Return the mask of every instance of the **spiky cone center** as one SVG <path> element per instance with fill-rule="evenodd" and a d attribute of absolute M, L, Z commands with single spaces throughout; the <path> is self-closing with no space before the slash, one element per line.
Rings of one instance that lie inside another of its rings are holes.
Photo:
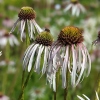
<path fill-rule="evenodd" d="M 51 34 L 49 32 L 45 31 L 42 32 L 36 37 L 35 42 L 39 44 L 41 44 L 45 46 L 51 46 L 53 42 L 53 38 Z"/>
<path fill-rule="evenodd" d="M 13 34 L 9 34 L 7 31 L 3 36 L 3 37 L 7 37 L 7 38 L 11 36 Z"/>
<path fill-rule="evenodd" d="M 31 20 L 36 18 L 36 13 L 33 9 L 32 7 L 22 7 L 18 15 L 19 19 L 22 20 Z"/>
<path fill-rule="evenodd" d="M 78 45 L 76 44 L 83 42 L 83 38 L 81 29 L 78 28 L 73 26 L 70 26 L 63 28 L 58 36 L 58 40 L 61 44 L 67 46 L 65 45 L 70 45 L 74 44 Z"/>
<path fill-rule="evenodd" d="M 76 4 L 80 2 L 77 0 L 71 0 L 71 3 L 74 4 Z"/>

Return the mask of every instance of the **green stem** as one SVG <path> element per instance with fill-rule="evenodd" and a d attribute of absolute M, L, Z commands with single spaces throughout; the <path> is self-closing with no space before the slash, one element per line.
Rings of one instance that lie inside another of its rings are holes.
<path fill-rule="evenodd" d="M 24 100 L 24 91 L 28 83 L 33 71 L 33 67 L 30 72 L 29 72 L 27 77 L 23 85 L 22 86 L 22 90 L 19 96 L 18 100 Z"/>
<path fill-rule="evenodd" d="M 7 75 L 8 77 L 7 72 L 8 66 L 6 66 L 6 70 L 4 74 L 3 75 L 3 76 L 2 89 L 3 93 L 5 94 L 6 87 Z"/>
<path fill-rule="evenodd" d="M 99 71 L 98 78 L 98 82 L 96 83 L 98 83 L 96 91 L 99 95 L 100 89 L 100 75 L 99 77 L 100 73 Z M 97 97 L 95 95 L 95 100 L 97 100 Z"/>
<path fill-rule="evenodd" d="M 54 100 L 56 100 L 56 92 L 54 92 Z"/>
<path fill-rule="evenodd" d="M 66 81 L 67 85 L 66 83 L 66 88 L 64 90 L 64 100 L 67 100 L 68 88 L 68 72 L 67 70 L 66 77 Z"/>

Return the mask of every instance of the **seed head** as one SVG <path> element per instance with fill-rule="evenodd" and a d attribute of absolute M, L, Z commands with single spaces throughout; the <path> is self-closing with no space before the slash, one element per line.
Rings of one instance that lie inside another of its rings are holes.
<path fill-rule="evenodd" d="M 71 3 L 76 4 L 78 3 L 78 0 L 71 0 Z"/>
<path fill-rule="evenodd" d="M 27 20 L 35 19 L 36 18 L 36 14 L 32 7 L 22 7 L 18 15 L 19 19 L 22 20 L 26 20 L 29 19 Z"/>
<path fill-rule="evenodd" d="M 51 32 L 49 32 L 45 30 L 45 31 L 42 32 L 36 37 L 35 42 L 39 44 L 41 44 L 47 46 L 51 46 L 52 42 L 53 42 L 53 38 L 51 34 L 49 33 Z"/>
<path fill-rule="evenodd" d="M 70 26 L 63 28 L 58 36 L 58 41 L 62 44 L 66 46 L 67 45 L 77 44 L 82 42 L 83 40 L 82 32 L 81 29 L 78 28 L 73 26 Z"/>

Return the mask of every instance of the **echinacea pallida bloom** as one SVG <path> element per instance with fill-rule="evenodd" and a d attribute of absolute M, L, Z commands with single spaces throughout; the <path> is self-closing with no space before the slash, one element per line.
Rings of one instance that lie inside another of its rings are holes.
<path fill-rule="evenodd" d="M 16 37 L 12 34 L 10 34 L 6 31 L 4 34 L 3 33 L 1 37 L 0 35 L 0 47 L 3 48 L 7 45 L 9 44 L 9 45 L 13 47 L 15 45 L 17 45 L 18 47 L 19 43 L 19 42 Z"/>
<path fill-rule="evenodd" d="M 8 96 L 4 95 L 1 93 L 0 94 L 0 100 L 10 100 L 10 98 Z"/>
<path fill-rule="evenodd" d="M 48 29 L 46 29 L 46 30 L 42 32 L 38 35 L 37 36 L 34 42 L 34 43 L 31 44 L 27 49 L 24 54 L 23 61 L 23 68 L 26 69 L 27 67 L 29 73 L 32 67 L 32 63 L 34 62 L 34 66 L 33 64 L 35 72 L 40 73 L 40 68 L 41 70 L 40 66 L 44 66 L 42 67 L 42 71 L 41 71 L 43 75 L 45 73 L 47 65 L 48 57 L 50 47 L 53 41 L 53 38 Z"/>
<path fill-rule="evenodd" d="M 78 100 L 90 100 L 89 96 L 88 98 L 85 94 L 82 95 L 86 98 L 85 99 L 82 97 L 78 95 L 76 96 L 80 99 Z M 96 100 L 99 100 L 99 97 L 96 91 Z"/>
<path fill-rule="evenodd" d="M 35 27 L 38 33 L 42 32 L 42 30 L 36 22 L 35 20 L 36 16 L 36 12 L 34 11 L 32 7 L 22 7 L 18 15 L 19 18 L 18 19 L 15 23 L 11 31 L 9 32 L 12 33 L 15 29 L 16 25 L 20 22 L 20 26 L 19 31 L 21 35 L 21 40 L 23 40 L 23 38 L 27 35 L 23 32 L 25 31 L 26 23 L 28 26 L 28 31 L 30 39 L 34 39 L 34 35 L 36 32 L 35 31 Z"/>
<path fill-rule="evenodd" d="M 87 76 L 89 75 L 91 68 L 91 61 L 90 56 L 86 48 L 82 42 L 83 42 L 82 30 L 76 27 L 72 26 L 68 26 L 66 27 L 61 30 L 59 36 L 58 34 L 58 38 L 57 41 L 54 42 L 51 47 L 49 56 L 47 72 L 48 72 L 47 76 L 49 77 L 49 82 L 54 85 L 54 91 L 56 91 L 55 85 L 55 81 L 56 79 L 55 75 L 59 69 L 60 71 L 61 69 L 62 81 L 62 87 L 65 88 L 66 88 L 66 76 L 67 72 L 70 72 L 71 79 L 71 83 L 74 88 L 80 81 L 80 80 L 84 78 L 84 73 L 84 72 L 88 74 L 85 74 Z M 55 60 L 51 60 L 56 56 L 57 56 Z M 60 66 L 55 65 L 58 64 L 58 62 Z M 59 56 L 60 54 L 60 58 Z M 59 57 L 59 61 L 58 59 Z"/>
<path fill-rule="evenodd" d="M 64 10 L 65 12 L 71 9 L 72 13 L 72 15 L 79 16 L 80 12 L 83 12 L 84 14 L 85 10 L 85 9 L 82 4 L 80 4 L 78 0 L 71 0 L 71 2 L 67 7 L 66 6 Z"/>

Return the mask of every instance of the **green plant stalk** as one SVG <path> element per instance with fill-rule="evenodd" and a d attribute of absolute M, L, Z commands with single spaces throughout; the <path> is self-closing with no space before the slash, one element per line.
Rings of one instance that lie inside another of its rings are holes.
<path fill-rule="evenodd" d="M 99 71 L 98 78 L 98 82 L 96 83 L 98 83 L 96 91 L 99 95 L 100 89 L 100 75 L 99 77 L 100 73 Z M 97 97 L 95 95 L 95 100 L 97 100 Z"/>
<path fill-rule="evenodd" d="M 8 75 L 7 74 L 8 69 L 8 65 L 7 65 L 5 69 L 6 70 L 4 74 L 3 72 L 3 76 L 2 87 L 2 91 L 5 95 L 6 88 L 7 78 Z M 9 56 L 10 52 L 10 46 L 8 42 L 5 49 L 5 59 L 8 60 L 8 64 L 9 62 L 9 60 L 10 54 Z"/>
<path fill-rule="evenodd" d="M 54 90 L 54 100 L 56 100 L 56 92 Z"/>
<path fill-rule="evenodd" d="M 24 91 L 29 81 L 29 80 L 31 77 L 33 70 L 34 67 L 33 66 L 30 72 L 29 72 L 25 82 L 24 83 L 22 87 L 22 90 L 19 96 L 18 100 L 24 100 Z"/>
<path fill-rule="evenodd" d="M 64 90 L 64 100 L 67 100 L 68 88 L 68 71 L 67 69 L 66 78 L 66 88 Z"/>
<path fill-rule="evenodd" d="M 22 89 L 23 93 L 22 91 L 22 96 L 23 98 L 20 100 L 24 100 L 24 90 L 23 88 L 24 86 L 25 74 L 25 70 L 23 70 L 22 75 Z M 26 29 L 26 49 L 30 43 L 29 37 L 28 34 L 28 27 L 24 28 Z M 26 22 L 26 24 L 27 24 L 27 23 Z M 26 80 L 27 80 L 27 79 L 26 78 Z"/>

